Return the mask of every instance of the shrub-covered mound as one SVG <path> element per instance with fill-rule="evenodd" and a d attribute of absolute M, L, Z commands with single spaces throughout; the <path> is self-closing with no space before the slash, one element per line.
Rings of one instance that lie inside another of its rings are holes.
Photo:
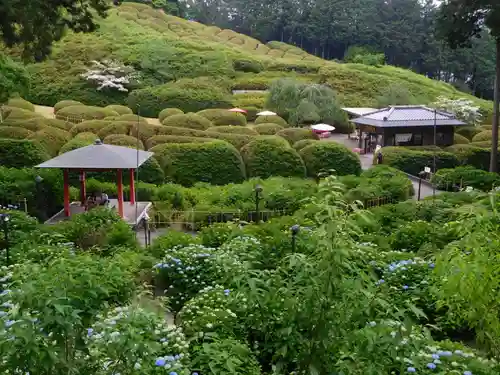
<path fill-rule="evenodd" d="M 258 132 L 249 127 L 243 126 L 234 126 L 231 125 L 227 126 L 218 126 L 212 127 L 207 129 L 207 131 L 211 131 L 216 132 L 234 134 L 242 134 L 252 136 L 258 136 L 259 134 Z"/>
<path fill-rule="evenodd" d="M 316 178 L 322 172 L 330 173 L 328 172 L 332 169 L 336 175 L 359 175 L 361 172 L 361 164 L 358 155 L 354 153 L 346 147 L 340 144 L 333 142 L 316 142 L 301 149 L 299 153 L 304 161 L 307 171 L 307 175 Z"/>
<path fill-rule="evenodd" d="M 113 120 L 116 121 L 128 121 L 136 123 L 139 122 L 142 124 L 148 124 L 148 123 L 147 119 L 138 115 L 134 114 L 122 114 L 118 116 L 114 116 Z"/>
<path fill-rule="evenodd" d="M 98 137 L 96 134 L 90 132 L 78 133 L 73 139 L 72 139 L 62 146 L 58 154 L 63 154 L 72 150 L 90 145 L 94 143 Z"/>
<path fill-rule="evenodd" d="M 109 135 L 102 140 L 106 144 L 135 148 L 139 147 L 139 149 L 144 150 L 144 146 L 142 142 L 136 138 L 131 136 L 120 134 L 111 134 L 113 135 Z"/>
<path fill-rule="evenodd" d="M 22 139 L 26 138 L 32 134 L 33 132 L 27 129 L 21 127 L 9 126 L 0 126 L 0 138 L 13 139 Z"/>
<path fill-rule="evenodd" d="M 273 176 L 278 176 L 289 177 L 294 176 L 301 177 L 305 177 L 305 168 L 304 163 L 298 153 L 288 145 L 285 146 L 279 142 L 264 138 L 260 138 L 252 141 L 241 149 L 241 151 L 245 164 L 248 177 L 256 177 L 267 178 Z"/>
<path fill-rule="evenodd" d="M 7 105 L 13 107 L 24 109 L 33 112 L 35 111 L 35 106 L 31 103 L 28 101 L 21 98 L 12 98 L 8 100 Z"/>
<path fill-rule="evenodd" d="M 286 139 L 276 135 L 268 135 L 270 136 L 261 135 L 254 139 L 265 141 L 270 144 L 276 145 L 277 147 L 290 148 L 290 145 Z"/>
<path fill-rule="evenodd" d="M 453 168 L 459 165 L 459 161 L 456 155 L 449 152 L 441 151 L 419 151 L 410 149 L 403 147 L 382 147 L 383 163 L 408 173 L 416 176 L 419 172 L 423 171 L 425 167 L 433 167 L 434 157 L 436 155 L 436 169 L 438 170 L 444 168 Z"/>
<path fill-rule="evenodd" d="M 318 135 L 310 129 L 304 128 L 287 128 L 289 129 L 284 129 L 275 134 L 284 138 L 292 145 L 301 140 L 310 139 L 316 140 L 319 139 Z"/>
<path fill-rule="evenodd" d="M 273 135 L 280 131 L 284 129 L 284 127 L 280 125 L 273 123 L 261 123 L 257 125 L 254 125 L 252 128 L 260 134 L 263 135 Z"/>
<path fill-rule="evenodd" d="M 63 108 L 71 106 L 84 106 L 84 104 L 78 101 L 72 100 L 64 100 L 57 102 L 54 106 L 54 112 L 56 113 Z"/>
<path fill-rule="evenodd" d="M 172 115 L 166 118 L 162 123 L 163 125 L 168 126 L 189 128 L 194 129 L 201 130 L 205 130 L 209 128 L 213 125 L 211 121 L 206 118 L 194 113 L 189 113 L 183 114 Z"/>
<path fill-rule="evenodd" d="M 45 161 L 51 158 L 50 156 L 46 151 L 38 142 L 30 140 L 24 140 L 2 139 L 0 137 L 0 160 L 3 167 L 19 168 L 32 167 Z"/>
<path fill-rule="evenodd" d="M 454 136 L 454 144 L 466 144 L 470 143 L 469 139 L 464 136 L 461 135 L 457 133 L 455 133 Z"/>
<path fill-rule="evenodd" d="M 474 136 L 482 131 L 483 130 L 478 127 L 470 126 L 462 126 L 464 127 L 459 127 L 455 130 L 455 134 L 457 134 L 461 135 L 465 137 L 469 140 L 471 140 Z"/>
<path fill-rule="evenodd" d="M 71 134 L 67 131 L 61 129 L 50 127 L 46 127 L 31 135 L 29 138 L 36 141 L 44 147 L 48 154 L 52 157 L 57 156 L 62 146 L 68 142 L 71 138 Z"/>
<path fill-rule="evenodd" d="M 72 122 L 80 122 L 84 120 L 101 120 L 109 116 L 118 116 L 118 113 L 112 110 L 94 106 L 74 105 L 64 107 L 56 112 L 56 118 L 59 119 Z"/>
<path fill-rule="evenodd" d="M 154 147 L 155 156 L 165 170 L 165 175 L 174 182 L 187 186 L 191 186 L 197 182 L 206 182 L 211 184 L 220 185 L 231 183 L 237 183 L 245 180 L 245 171 L 241 156 L 237 150 L 232 146 L 225 142 L 216 141 L 207 143 L 164 144 Z"/>
<path fill-rule="evenodd" d="M 98 135 L 102 140 L 109 135 L 113 135 L 117 134 L 128 135 L 130 134 L 131 130 L 136 124 L 136 123 L 129 121 L 113 121 L 107 125 L 99 130 L 99 128 L 96 129 Z"/>
<path fill-rule="evenodd" d="M 91 132 L 96 134 L 101 130 L 105 128 L 109 125 L 111 124 L 111 122 L 103 120 L 87 120 L 74 125 L 71 129 L 70 131 L 73 136 L 78 135 L 76 134 L 87 132 Z"/>
<path fill-rule="evenodd" d="M 166 108 L 161 111 L 158 116 L 159 121 L 162 122 L 168 117 L 174 115 L 182 114 L 185 113 L 181 110 L 177 108 Z"/>
<path fill-rule="evenodd" d="M 147 140 L 146 145 L 147 149 L 154 152 L 154 147 L 160 145 L 170 143 L 203 143 L 216 141 L 216 139 L 209 138 L 193 137 L 188 136 L 166 135 L 158 135 L 152 137 Z"/>
<path fill-rule="evenodd" d="M 317 142 L 317 140 L 313 139 L 304 139 L 298 141 L 293 144 L 293 148 L 298 151 L 299 151 L 305 147 Z"/>
<path fill-rule="evenodd" d="M 120 115 L 122 115 L 133 114 L 133 110 L 128 107 L 121 105 L 109 105 L 104 108 L 107 109 L 114 111 Z"/>
<path fill-rule="evenodd" d="M 258 116 L 255 121 L 255 125 L 271 123 L 279 125 L 283 127 L 287 127 L 288 125 L 286 121 L 286 120 L 281 117 L 276 115 L 277 116 Z"/>
<path fill-rule="evenodd" d="M 247 124 L 247 120 L 245 116 L 240 113 L 230 112 L 226 109 L 207 109 L 198 112 L 197 114 L 206 118 L 211 121 L 215 125 L 227 125 L 244 126 Z"/>
<path fill-rule="evenodd" d="M 44 117 L 40 114 L 21 108 L 6 106 L 0 108 L 2 112 L 3 121 L 8 122 L 14 121 L 25 120 L 35 118 L 42 118 Z"/>
<path fill-rule="evenodd" d="M 432 178 L 432 182 L 436 184 L 437 189 L 451 191 L 455 190 L 458 188 L 472 187 L 475 189 L 486 191 L 490 191 L 491 189 L 500 185 L 500 176 L 496 173 L 492 173 L 477 169 L 471 166 L 467 166 L 463 167 L 459 167 L 452 169 L 442 169 L 436 172 L 436 173 Z"/>

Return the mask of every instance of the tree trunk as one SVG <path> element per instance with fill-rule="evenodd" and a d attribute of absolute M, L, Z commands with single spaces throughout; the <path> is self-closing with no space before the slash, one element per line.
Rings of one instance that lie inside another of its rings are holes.
<path fill-rule="evenodd" d="M 500 108 L 499 109 L 500 101 L 500 38 L 496 38 L 496 72 L 494 92 L 494 105 L 493 112 L 492 135 L 492 145 L 490 161 L 490 172 L 496 172 L 498 168 L 498 139 Z"/>

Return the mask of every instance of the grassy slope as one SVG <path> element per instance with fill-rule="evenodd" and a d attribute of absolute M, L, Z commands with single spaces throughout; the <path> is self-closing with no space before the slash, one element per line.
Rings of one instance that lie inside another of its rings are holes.
<path fill-rule="evenodd" d="M 126 3 L 117 9 L 112 10 L 109 17 L 101 22 L 101 28 L 93 34 L 70 34 L 55 46 L 52 56 L 45 62 L 29 66 L 33 81 L 28 100 L 38 104 L 51 105 L 62 99 L 73 99 L 97 105 L 125 102 L 127 94 L 99 92 L 78 77 L 91 60 L 114 59 L 133 65 L 142 73 L 141 87 L 162 84 L 174 79 L 207 76 L 227 77 L 233 89 L 264 89 L 275 79 L 282 77 L 293 77 L 308 82 L 327 83 L 337 90 L 343 106 L 374 106 L 374 99 L 391 83 L 405 86 L 424 103 L 429 103 L 441 94 L 450 97 L 471 97 L 486 111 L 491 112 L 492 104 L 460 92 L 448 84 L 435 81 L 409 71 L 391 66 L 373 67 L 356 64 L 341 64 L 320 59 L 292 46 L 277 42 L 272 42 L 265 45 L 254 39 L 231 31 L 212 27 L 170 16 L 141 4 Z M 233 60 L 246 59 L 260 62 L 265 68 L 260 74 L 236 72 L 233 67 Z M 263 106 L 264 95 L 236 95 L 233 104 Z"/>

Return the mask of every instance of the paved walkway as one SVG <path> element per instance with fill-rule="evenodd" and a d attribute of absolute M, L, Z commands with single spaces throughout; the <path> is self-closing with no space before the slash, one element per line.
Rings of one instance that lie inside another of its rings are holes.
<path fill-rule="evenodd" d="M 357 148 L 358 146 L 358 142 L 354 140 L 348 138 L 348 136 L 344 134 L 338 134 L 334 133 L 328 138 L 323 138 L 322 141 L 336 142 L 344 145 L 350 149 Z M 362 168 L 364 170 L 370 169 L 373 165 L 373 154 L 367 154 L 363 155 L 360 155 L 360 159 Z M 421 191 L 420 198 L 423 199 L 430 196 L 433 196 L 434 192 L 433 188 L 426 183 L 422 183 L 421 187 Z M 414 188 L 415 194 L 412 199 L 418 199 L 419 178 L 408 177 L 412 183 Z M 439 194 L 443 192 L 436 189 L 435 194 Z"/>

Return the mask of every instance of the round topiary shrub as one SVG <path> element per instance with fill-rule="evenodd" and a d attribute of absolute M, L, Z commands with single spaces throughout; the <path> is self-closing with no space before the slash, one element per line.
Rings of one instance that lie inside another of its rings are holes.
<path fill-rule="evenodd" d="M 26 100 L 19 97 L 17 98 L 12 98 L 8 100 L 7 105 L 13 107 L 19 108 L 33 112 L 35 111 L 35 106 L 30 102 Z"/>
<path fill-rule="evenodd" d="M 29 138 L 35 140 L 43 146 L 47 152 L 51 157 L 58 155 L 59 151 L 63 145 L 67 143 L 71 138 L 71 134 L 67 131 L 57 128 L 50 127 L 46 127 L 31 135 Z"/>
<path fill-rule="evenodd" d="M 492 131 L 492 125 L 481 125 L 479 128 L 484 131 Z"/>
<path fill-rule="evenodd" d="M 115 135 L 119 134 L 124 135 L 129 135 L 132 129 L 136 124 L 132 122 L 128 121 L 115 121 L 110 123 L 106 126 L 98 130 L 97 134 L 101 140 L 110 135 Z"/>
<path fill-rule="evenodd" d="M 259 134 L 258 132 L 248 127 L 244 126 L 234 126 L 228 125 L 230 126 L 218 126 L 212 127 L 207 129 L 207 131 L 211 131 L 223 133 L 236 134 L 242 134 L 252 136 L 258 136 Z"/>
<path fill-rule="evenodd" d="M 470 143 L 469 139 L 459 134 L 455 133 L 454 136 L 454 144 L 466 144 Z"/>
<path fill-rule="evenodd" d="M 164 170 L 166 175 L 172 182 L 181 184 L 189 187 L 197 182 L 205 182 L 216 185 L 222 185 L 230 183 L 241 183 L 245 178 L 245 171 L 241 156 L 235 148 L 226 142 L 214 141 L 215 142 L 201 143 L 167 144 L 155 147 L 155 156 Z"/>
<path fill-rule="evenodd" d="M 255 125 L 254 124 L 253 129 L 262 135 L 273 135 L 280 131 L 284 129 L 284 127 L 280 125 L 272 123 L 260 123 L 262 124 Z"/>
<path fill-rule="evenodd" d="M 20 108 L 7 106 L 2 106 L 2 116 L 4 121 L 7 122 L 15 121 L 24 120 L 35 118 L 45 118 L 40 114 L 35 112 Z"/>
<path fill-rule="evenodd" d="M 71 106 L 84 106 L 84 104 L 78 101 L 70 100 L 64 100 L 56 103 L 54 107 L 54 113 L 57 113 L 60 109 Z"/>
<path fill-rule="evenodd" d="M 304 140 L 300 140 L 293 144 L 293 148 L 298 151 L 302 150 L 305 146 L 306 147 L 318 141 L 314 139 L 302 139 Z"/>
<path fill-rule="evenodd" d="M 152 157 L 139 167 L 139 177 L 140 181 L 148 183 L 153 184 L 159 185 L 164 183 L 165 177 L 164 171 L 156 159 Z"/>
<path fill-rule="evenodd" d="M 57 111 L 55 118 L 71 122 L 75 122 L 77 123 L 86 120 L 101 120 L 109 116 L 118 116 L 118 113 L 112 110 L 94 106 L 72 105 L 63 108 Z"/>
<path fill-rule="evenodd" d="M 133 114 L 133 110 L 128 107 L 121 105 L 109 105 L 104 108 L 107 109 L 114 111 L 120 115 L 122 115 Z"/>
<path fill-rule="evenodd" d="M 112 123 L 108 122 L 110 121 L 100 120 L 89 120 L 76 124 L 71 128 L 70 133 L 74 136 L 80 133 L 89 132 L 96 134 L 101 130 L 105 128 Z"/>
<path fill-rule="evenodd" d="M 185 113 L 181 110 L 176 108 L 166 108 L 159 113 L 158 118 L 160 122 L 163 122 L 166 118 L 171 116 L 174 115 L 184 114 Z"/>
<path fill-rule="evenodd" d="M 464 126 L 462 127 L 458 127 L 455 131 L 456 134 L 459 134 L 465 137 L 469 140 L 472 140 L 472 138 L 483 130 L 478 127 L 470 126 Z"/>
<path fill-rule="evenodd" d="M 98 138 L 98 136 L 94 134 L 89 132 L 84 132 L 86 133 L 80 133 L 68 142 L 62 146 L 59 152 L 59 154 L 63 154 L 70 151 L 93 144 Z"/>
<path fill-rule="evenodd" d="M 25 140 L 3 139 L 0 138 L 0 158 L 2 167 L 15 168 L 27 168 L 35 166 L 51 158 L 49 156 L 46 151 L 38 142 L 31 140 Z"/>
<path fill-rule="evenodd" d="M 153 152 L 155 151 L 155 146 L 161 145 L 169 143 L 199 143 L 212 142 L 216 140 L 211 138 L 203 138 L 186 136 L 168 135 L 157 135 L 152 137 L 147 140 L 146 145 L 147 149 Z"/>
<path fill-rule="evenodd" d="M 282 118 L 282 117 L 275 115 L 277 116 L 258 116 L 254 123 L 257 125 L 267 123 L 272 123 L 277 124 L 283 127 L 288 127 L 287 121 Z"/>
<path fill-rule="evenodd" d="M 306 172 L 304 164 L 298 153 L 287 144 L 286 147 L 281 143 L 272 140 L 268 138 L 260 138 L 252 141 L 241 149 L 241 153 L 245 164 L 248 177 L 257 177 L 266 178 L 274 176 L 278 176 L 289 177 L 293 176 L 304 177 Z"/>
<path fill-rule="evenodd" d="M 109 135 L 102 140 L 106 144 L 135 148 L 139 147 L 139 149 L 144 150 L 144 146 L 142 142 L 136 138 L 131 136 L 120 134 L 112 134 L 114 135 Z"/>
<path fill-rule="evenodd" d="M 164 126 L 160 125 L 146 124 L 138 123 L 140 124 L 135 123 L 130 130 L 130 135 L 140 139 L 144 144 L 146 143 L 147 139 L 159 134 L 160 129 L 164 128 Z"/>
<path fill-rule="evenodd" d="M 330 170 L 334 170 L 336 175 L 359 175 L 361 172 L 361 164 L 358 155 L 353 152 L 343 145 L 333 142 L 316 142 L 300 150 L 300 154 L 306 166 L 308 176 L 316 178 L 321 172 L 329 172 Z"/>
<path fill-rule="evenodd" d="M 45 123 L 44 119 L 36 118 L 32 119 L 23 120 L 11 121 L 7 121 L 0 123 L 0 125 L 5 126 L 9 126 L 19 128 L 23 128 L 32 132 L 34 132 L 42 129 L 46 127 L 47 126 Z"/>
<path fill-rule="evenodd" d="M 311 139 L 315 140 L 319 139 L 318 135 L 310 129 L 306 128 L 287 128 L 289 129 L 284 129 L 275 134 L 284 138 L 292 145 L 301 140 L 307 139 Z"/>
<path fill-rule="evenodd" d="M 474 143 L 477 142 L 490 141 L 491 143 L 492 137 L 492 131 L 490 130 L 485 130 L 475 135 L 472 139 L 473 144 Z"/>
<path fill-rule="evenodd" d="M 33 134 L 33 132 L 27 129 L 21 127 L 9 126 L 0 126 L 0 138 L 13 139 L 24 139 Z"/>
<path fill-rule="evenodd" d="M 146 118 L 139 116 L 135 114 L 122 114 L 124 115 L 115 116 L 114 120 L 117 121 L 127 121 L 136 123 L 139 122 L 143 124 L 149 124 Z"/>
<path fill-rule="evenodd" d="M 189 113 L 187 114 L 183 114 L 173 115 L 166 118 L 162 123 L 165 126 L 181 127 L 200 130 L 205 130 L 209 128 L 213 125 L 211 121 L 203 117 L 193 113 Z"/>
<path fill-rule="evenodd" d="M 206 118 L 211 121 L 215 125 L 226 125 L 245 126 L 247 123 L 247 119 L 243 114 L 234 112 L 230 112 L 225 109 L 208 109 L 197 112 L 197 114 Z"/>
<path fill-rule="evenodd" d="M 275 145 L 279 147 L 290 148 L 290 145 L 287 140 L 279 136 L 274 135 L 271 135 L 267 136 L 260 136 L 256 137 L 256 140 L 262 140 Z"/>

